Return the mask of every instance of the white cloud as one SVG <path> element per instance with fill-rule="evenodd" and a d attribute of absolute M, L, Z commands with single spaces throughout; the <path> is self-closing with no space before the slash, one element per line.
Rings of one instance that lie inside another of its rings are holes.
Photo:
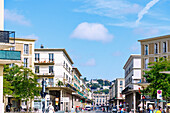
<path fill-rule="evenodd" d="M 96 62 L 94 58 L 90 59 L 88 61 L 81 65 L 86 66 L 95 66 L 96 64 Z"/>
<path fill-rule="evenodd" d="M 71 35 L 71 38 L 83 39 L 90 40 L 100 41 L 104 42 L 108 42 L 112 40 L 113 39 L 113 35 L 112 35 L 108 32 L 107 28 L 104 27 L 104 25 L 97 23 L 90 23 L 84 22 L 80 24 L 79 24 L 76 28 Z"/>
<path fill-rule="evenodd" d="M 30 21 L 27 20 L 24 16 L 25 15 L 18 14 L 17 11 L 13 10 L 11 10 L 5 9 L 5 20 L 9 21 L 14 22 L 21 25 L 30 26 L 31 25 Z"/>
<path fill-rule="evenodd" d="M 123 54 L 119 51 L 117 51 L 113 53 L 113 56 L 121 56 Z"/>
<path fill-rule="evenodd" d="M 159 0 L 153 0 L 149 2 L 138 14 L 138 19 L 136 20 L 136 24 L 137 26 L 140 22 L 140 21 L 147 12 L 148 14 L 148 10 L 156 4 Z"/>
<path fill-rule="evenodd" d="M 141 6 L 139 6 L 139 5 L 135 3 L 131 3 L 126 0 L 83 0 L 84 5 L 81 6 L 81 7 L 74 10 L 76 12 L 83 12 L 91 14 L 95 14 L 97 15 L 110 17 L 115 18 L 124 18 L 125 15 L 130 14 L 136 14 L 141 10 Z"/>
<path fill-rule="evenodd" d="M 34 34 L 30 34 L 32 35 L 20 36 L 21 38 L 34 39 L 39 39 L 39 37 Z"/>

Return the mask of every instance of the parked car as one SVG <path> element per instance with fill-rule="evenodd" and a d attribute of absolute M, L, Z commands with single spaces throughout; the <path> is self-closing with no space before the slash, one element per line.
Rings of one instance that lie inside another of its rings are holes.
<path fill-rule="evenodd" d="M 90 111 L 91 111 L 91 107 L 89 106 L 87 106 L 86 105 L 85 110 Z"/>
<path fill-rule="evenodd" d="M 117 112 L 117 108 L 115 107 L 113 107 L 112 112 Z"/>

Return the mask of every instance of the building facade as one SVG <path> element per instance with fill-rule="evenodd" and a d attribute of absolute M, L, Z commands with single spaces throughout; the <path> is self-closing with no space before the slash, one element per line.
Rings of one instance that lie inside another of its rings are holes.
<path fill-rule="evenodd" d="M 15 47 L 15 37 L 13 37 L 13 41 L 10 41 L 9 37 L 11 37 L 10 35 L 12 32 L 13 36 L 15 36 L 15 32 L 5 31 L 2 30 L 4 29 L 0 29 L 1 30 L 3 31 L 0 31 L 0 107 L 1 105 L 0 110 L 2 112 L 4 112 L 5 108 L 4 110 L 5 107 L 8 103 L 8 99 L 5 98 L 6 95 L 3 95 L 3 73 L 4 65 L 14 63 L 21 63 L 21 51 L 9 50 L 8 49 L 12 47 Z M 3 28 L 1 25 L 0 26 Z M 0 18 L 1 20 L 1 16 Z M 0 9 L 1 10 L 1 7 Z M 1 11 L 0 12 L 1 14 Z"/>
<path fill-rule="evenodd" d="M 133 84 L 138 83 L 141 81 L 141 55 L 130 55 L 129 59 L 128 59 L 123 68 L 125 72 L 125 88 L 122 92 L 124 95 L 125 93 L 125 100 L 126 104 L 128 104 L 129 105 L 128 112 L 131 110 L 135 112 L 136 113 L 137 106 L 141 103 L 140 102 L 141 97 L 138 91 L 139 91 L 140 86 L 136 85 Z"/>
<path fill-rule="evenodd" d="M 148 64 L 149 62 L 153 62 L 157 61 L 160 57 L 168 58 L 169 60 L 170 56 L 170 35 L 164 35 L 166 36 L 162 36 L 151 38 L 141 40 L 137 40 L 140 42 L 141 46 L 141 74 L 144 75 L 144 72 L 143 71 L 148 69 Z M 145 77 L 144 79 L 142 75 L 142 82 L 146 82 Z"/>
<path fill-rule="evenodd" d="M 73 62 L 68 54 L 65 49 L 48 49 L 41 46 L 41 48 L 37 49 L 35 49 L 35 63 L 34 61 L 35 68 L 35 72 L 39 78 L 38 81 L 41 85 L 42 80 L 44 79 L 46 82 L 46 91 L 48 94 L 45 99 L 45 105 L 46 109 L 49 104 L 49 102 L 53 102 L 52 103 L 55 108 L 55 109 L 67 111 L 70 111 L 72 107 L 72 93 L 74 90 L 70 88 L 72 83 L 72 68 Z M 34 108 L 42 109 L 42 105 L 41 98 L 36 97 L 34 103 Z"/>
<path fill-rule="evenodd" d="M 108 104 L 109 98 L 109 94 L 103 94 L 105 93 L 99 94 L 94 94 L 93 92 L 93 101 L 95 106 L 98 107 L 107 106 Z"/>
<path fill-rule="evenodd" d="M 125 101 L 125 96 L 126 95 L 122 94 L 123 89 L 124 91 L 125 85 L 125 79 L 123 78 L 116 78 L 115 82 L 114 83 L 110 88 L 111 92 L 110 90 L 112 97 L 110 97 L 111 104 L 115 107 L 116 105 L 118 110 L 119 108 L 119 107 L 121 104 L 122 106 Z"/>
<path fill-rule="evenodd" d="M 23 66 L 29 68 L 34 72 L 34 47 L 36 39 L 32 39 L 18 38 L 10 38 L 9 40 L 10 42 L 14 42 L 15 40 L 15 46 L 13 47 L 8 48 L 7 50 L 14 51 L 20 51 L 21 53 L 21 62 L 15 63 L 16 65 Z M 6 97 L 6 101 L 7 103 L 11 103 L 12 104 L 11 106 L 11 110 L 16 109 L 14 108 L 19 108 L 21 106 L 23 109 L 26 108 L 27 103 L 26 102 L 25 100 L 19 100 L 9 95 L 7 96 Z M 31 103 L 27 106 L 32 107 L 32 103 Z M 13 66 L 13 64 L 10 65 Z"/>

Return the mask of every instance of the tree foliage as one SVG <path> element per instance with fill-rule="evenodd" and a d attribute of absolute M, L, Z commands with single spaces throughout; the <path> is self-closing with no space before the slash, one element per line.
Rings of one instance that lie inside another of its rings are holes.
<path fill-rule="evenodd" d="M 149 95 L 154 98 L 157 98 L 157 90 L 162 90 L 162 95 L 164 98 L 169 100 L 170 98 L 170 74 L 166 74 L 160 73 L 158 72 L 165 71 L 170 71 L 170 60 L 167 60 L 163 58 L 160 58 L 158 62 L 153 62 L 148 64 L 149 66 L 149 70 L 147 71 L 145 71 L 145 75 L 142 75 L 147 79 L 145 80 L 151 84 L 147 87 L 145 92 L 148 92 Z"/>
<path fill-rule="evenodd" d="M 35 96 L 39 96 L 40 88 L 41 87 L 36 87 L 40 84 L 37 81 L 37 76 L 33 73 L 31 69 L 27 68 L 26 68 L 22 66 L 15 65 L 11 67 L 8 66 L 10 65 L 5 65 L 4 68 L 4 89 L 3 87 L 4 91 L 4 95 L 9 94 L 15 97 L 15 98 L 24 99 L 27 101 L 27 100 L 35 98 L 33 97 Z"/>

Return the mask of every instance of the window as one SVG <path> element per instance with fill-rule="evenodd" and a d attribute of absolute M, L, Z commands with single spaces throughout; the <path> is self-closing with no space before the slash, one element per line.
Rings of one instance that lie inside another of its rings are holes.
<path fill-rule="evenodd" d="M 15 50 L 15 47 L 11 47 L 10 50 L 13 51 Z"/>
<path fill-rule="evenodd" d="M 168 57 L 164 56 L 162 57 L 165 59 Z"/>
<path fill-rule="evenodd" d="M 49 80 L 49 85 L 53 85 L 53 78 L 49 78 L 49 79 L 48 82 Z"/>
<path fill-rule="evenodd" d="M 40 83 L 40 79 L 37 79 L 37 82 Z"/>
<path fill-rule="evenodd" d="M 69 84 L 71 80 L 69 76 Z"/>
<path fill-rule="evenodd" d="M 123 88 L 124 87 L 120 87 L 120 92 L 122 92 Z"/>
<path fill-rule="evenodd" d="M 163 52 L 166 53 L 167 51 L 167 47 L 165 46 L 167 46 L 165 41 L 164 43 L 163 41 Z"/>
<path fill-rule="evenodd" d="M 66 75 L 66 80 L 68 80 L 68 75 Z"/>
<path fill-rule="evenodd" d="M 28 44 L 24 44 L 24 54 L 28 54 L 29 52 L 29 45 Z"/>
<path fill-rule="evenodd" d="M 145 45 L 145 55 L 148 55 L 148 45 Z"/>
<path fill-rule="evenodd" d="M 49 66 L 49 73 L 53 73 L 53 66 Z"/>
<path fill-rule="evenodd" d="M 66 68 L 68 71 L 68 64 L 66 62 Z"/>
<path fill-rule="evenodd" d="M 65 60 L 63 64 L 64 66 L 65 68 Z"/>
<path fill-rule="evenodd" d="M 158 54 L 158 44 L 156 42 L 154 48 L 155 54 Z"/>
<path fill-rule="evenodd" d="M 145 59 L 145 69 L 149 68 L 148 67 L 148 59 Z"/>
<path fill-rule="evenodd" d="M 28 67 L 28 58 L 24 58 L 24 67 Z"/>
<path fill-rule="evenodd" d="M 123 85 L 123 81 L 120 81 L 120 85 Z"/>
<path fill-rule="evenodd" d="M 64 79 L 65 77 L 65 71 L 64 73 Z"/>
<path fill-rule="evenodd" d="M 35 73 L 39 73 L 39 66 L 35 66 Z"/>
<path fill-rule="evenodd" d="M 10 68 L 14 66 L 14 63 L 13 63 L 9 65 Z"/>
<path fill-rule="evenodd" d="M 54 61 L 54 54 L 53 53 L 49 53 L 49 61 Z"/>
<path fill-rule="evenodd" d="M 155 57 L 154 60 L 156 62 L 158 62 L 158 57 Z"/>
<path fill-rule="evenodd" d="M 40 60 L 39 57 L 39 53 L 35 53 L 35 61 L 39 61 Z"/>

